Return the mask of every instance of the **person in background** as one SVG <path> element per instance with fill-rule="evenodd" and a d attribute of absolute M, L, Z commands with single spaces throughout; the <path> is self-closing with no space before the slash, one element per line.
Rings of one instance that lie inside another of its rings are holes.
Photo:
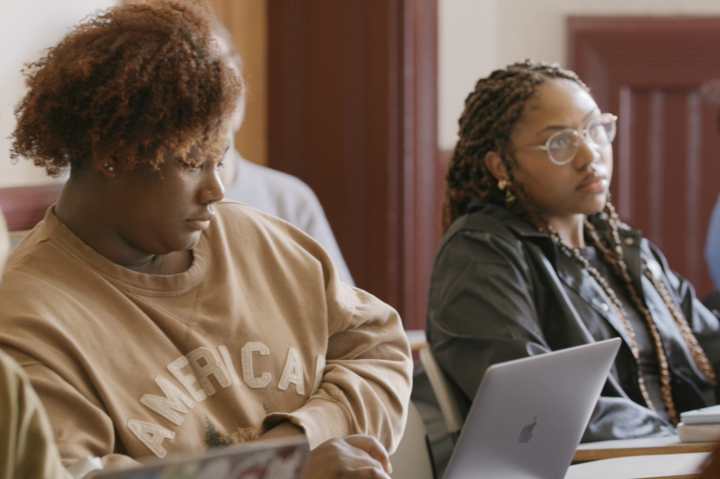
<path fill-rule="evenodd" d="M 228 149 L 227 126 L 242 85 L 221 56 L 211 33 L 212 15 L 207 2 L 195 1 L 156 1 L 116 7 L 87 18 L 26 71 L 28 92 L 17 107 L 12 156 L 28 158 L 54 176 L 71 170 L 58 201 L 9 256 L 0 290 L 0 347 L 23 367 L 47 411 L 62 460 L 67 464 L 88 456 L 100 457 L 103 465 L 126 466 L 141 458 L 193 452 L 256 440 L 304 434 L 312 448 L 306 477 L 387 477 L 390 467 L 386 450 L 392 452 L 402 436 L 410 391 L 412 364 L 409 347 L 398 313 L 374 297 L 341 281 L 329 255 L 316 241 L 287 222 L 237 202 L 224 201 L 218 170 Z"/>
<path fill-rule="evenodd" d="M 583 442 L 671 434 L 681 412 L 712 405 L 717 402 L 720 361 L 720 323 L 695 297 L 692 285 L 671 271 L 660 251 L 619 219 L 610 201 L 609 186 L 613 171 L 612 141 L 616 131 L 616 116 L 601 112 L 585 85 L 575 74 L 558 66 L 528 61 L 507 66 L 478 81 L 468 98 L 460 122 L 459 139 L 447 172 L 442 225 L 444 235 L 435 258 L 428 305 L 427 336 L 440 366 L 448 374 L 464 407 L 469 407 L 487 368 L 493 364 L 616 337 L 624 341 L 583 437 Z"/>
<path fill-rule="evenodd" d="M 712 211 L 707 231 L 705 248 L 704 253 L 708 269 L 716 291 L 720 291 L 720 195 Z"/>
<path fill-rule="evenodd" d="M 224 168 L 221 172 L 221 178 L 226 189 L 225 198 L 247 204 L 262 211 L 284 219 L 312 237 L 323 246 L 334 262 L 341 280 L 353 286 L 353 280 L 318 198 L 309 186 L 299 179 L 288 174 L 250 162 L 241 156 L 234 146 L 234 133 L 240 129 L 244 118 L 245 108 L 245 96 L 239 99 L 237 107 L 232 117 L 230 136 L 233 143 L 226 156 Z M 226 60 L 236 74 L 241 78 L 243 65 L 242 56 L 233 48 L 233 40 L 229 32 L 223 25 L 216 21 L 214 25 L 214 35 Z"/>
<path fill-rule="evenodd" d="M 65 470 L 53 440 L 51 427 L 40 401 L 21 367 L 12 359 L 0 350 L 0 477 L 7 479 L 67 479 L 71 477 Z M 3 215 L 0 211 L 0 273 L 4 264 L 9 246 L 9 241 Z"/>
<path fill-rule="evenodd" d="M 704 254 L 707 266 L 714 288 L 714 289 L 702 298 L 703 304 L 716 314 L 720 314 L 720 196 L 718 196 L 710 217 L 707 230 Z M 716 113 L 717 124 L 720 126 L 720 79 L 714 79 L 703 84 L 700 89 L 701 97 L 707 102 L 717 108 Z"/>

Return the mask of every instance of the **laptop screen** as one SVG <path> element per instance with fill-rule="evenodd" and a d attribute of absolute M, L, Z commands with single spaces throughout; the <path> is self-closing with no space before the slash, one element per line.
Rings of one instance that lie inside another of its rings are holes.
<path fill-rule="evenodd" d="M 104 471 L 94 475 L 94 479 L 260 479 L 264 478 L 283 479 L 300 479 L 309 453 L 308 441 L 303 437 L 261 441 L 235 446 L 201 455 L 183 456 L 153 461 L 141 466 L 111 471 Z"/>

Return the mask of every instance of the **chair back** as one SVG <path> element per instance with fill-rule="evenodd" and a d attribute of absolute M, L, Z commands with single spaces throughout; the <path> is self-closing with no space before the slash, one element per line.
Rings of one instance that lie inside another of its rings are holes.
<path fill-rule="evenodd" d="M 32 229 L 38 222 L 44 218 L 45 213 L 49 206 L 56 202 L 63 186 L 62 182 L 54 182 L 50 184 L 35 186 L 0 188 L 0 208 L 3 212 L 7 223 L 7 227 L 10 232 L 28 230 Z"/>
<path fill-rule="evenodd" d="M 8 234 L 4 217 L 1 209 L 0 212 L 0 273 L 2 270 L 7 254 L 11 247 L 10 240 Z"/>
<path fill-rule="evenodd" d="M 408 415 L 404 434 L 395 452 L 390 458 L 393 469 L 391 476 L 394 479 L 434 479 L 433 469 L 426 438 L 427 434 L 423 420 L 417 408 L 414 403 L 410 400 L 408 411 Z"/>
<path fill-rule="evenodd" d="M 456 434 L 461 430 L 464 421 L 457 400 L 445 375 L 438 364 L 429 346 L 420 349 L 420 359 L 424 368 L 431 386 L 435 394 L 447 427 L 451 433 Z"/>
<path fill-rule="evenodd" d="M 16 231 L 9 233 L 9 249 L 13 249 L 27 234 L 30 231 Z"/>

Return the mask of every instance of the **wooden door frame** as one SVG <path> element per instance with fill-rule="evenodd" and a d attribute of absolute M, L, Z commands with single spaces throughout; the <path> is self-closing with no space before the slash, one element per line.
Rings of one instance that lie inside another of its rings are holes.
<path fill-rule="evenodd" d="M 304 2 L 270 0 L 268 9 L 269 95 L 269 166 L 297 176 L 310 185 L 319 197 L 357 284 L 398 309 L 407 328 L 423 328 L 432 260 L 438 239 L 439 203 L 435 190 L 437 174 L 437 0 L 370 0 L 359 2 L 338 2 L 334 0 L 311 0 Z M 325 56 L 340 59 L 327 76 L 321 74 Z M 339 177 L 327 178 L 323 170 L 323 163 L 342 173 Z M 328 103 L 317 93 L 323 88 L 342 105 Z M 336 112 L 335 116 L 323 116 L 317 111 L 326 109 Z"/>

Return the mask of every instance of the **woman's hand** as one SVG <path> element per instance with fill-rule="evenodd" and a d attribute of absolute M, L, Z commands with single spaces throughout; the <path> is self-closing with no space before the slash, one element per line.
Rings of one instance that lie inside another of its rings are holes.
<path fill-rule="evenodd" d="M 327 441 L 311 451 L 303 479 L 355 479 L 376 478 L 389 479 L 392 470 L 388 455 L 384 447 L 373 437 L 361 435 L 353 435 Z"/>

